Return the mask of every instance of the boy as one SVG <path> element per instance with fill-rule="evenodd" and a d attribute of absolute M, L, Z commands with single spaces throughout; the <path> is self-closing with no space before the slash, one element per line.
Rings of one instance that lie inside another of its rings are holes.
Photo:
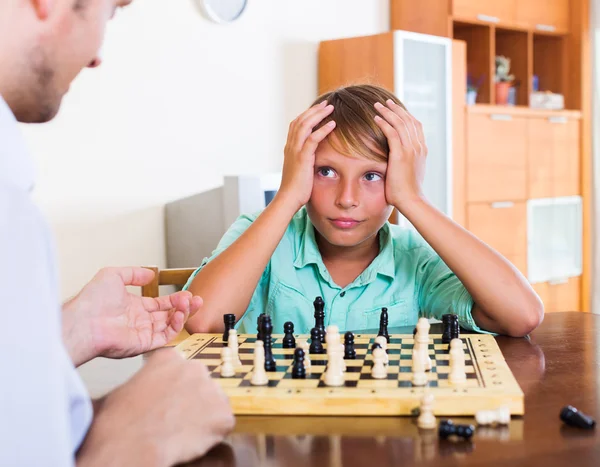
<path fill-rule="evenodd" d="M 241 216 L 225 234 L 211 258 L 206 258 L 185 287 L 204 298 L 203 310 L 190 319 L 185 327 L 191 332 L 217 332 L 223 328 L 223 313 L 235 313 L 239 332 L 256 332 L 257 316 L 264 312 L 272 316 L 274 332 L 283 332 L 283 322 L 293 321 L 296 333 L 308 333 L 314 322 L 312 302 L 317 295 L 325 300 L 325 325 L 334 324 L 341 330 L 359 330 L 378 327 L 381 308 L 387 306 L 390 326 L 414 325 L 420 316 L 438 318 L 447 313 L 458 314 L 460 326 L 470 330 L 520 336 L 526 335 L 539 325 L 543 317 L 543 305 L 522 274 L 503 257 L 440 212 L 426 201 L 421 188 L 427 152 L 421 125 L 390 92 L 376 86 L 360 85 L 342 88 L 322 96 L 290 125 L 285 152 L 281 186 L 275 198 L 260 215 Z M 394 207 L 408 219 L 424 239 L 387 221 Z"/>

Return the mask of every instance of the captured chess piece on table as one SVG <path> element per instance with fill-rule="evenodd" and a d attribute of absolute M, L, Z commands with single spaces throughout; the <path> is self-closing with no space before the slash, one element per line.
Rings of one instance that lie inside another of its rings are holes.
<path fill-rule="evenodd" d="M 560 415 L 560 419 L 566 424 L 571 426 L 590 430 L 595 428 L 595 420 L 588 415 L 584 414 L 574 407 L 570 405 L 568 405 L 561 410 Z"/>
<path fill-rule="evenodd" d="M 503 406 L 493 410 L 482 410 L 477 412 L 475 416 L 478 425 L 484 426 L 489 425 L 509 425 L 511 418 L 509 407 Z"/>
<path fill-rule="evenodd" d="M 463 424 L 456 425 L 450 420 L 443 420 L 439 426 L 439 437 L 443 439 L 447 439 L 451 437 L 455 437 L 467 440 L 471 439 L 475 431 L 475 430 L 473 425 Z"/>

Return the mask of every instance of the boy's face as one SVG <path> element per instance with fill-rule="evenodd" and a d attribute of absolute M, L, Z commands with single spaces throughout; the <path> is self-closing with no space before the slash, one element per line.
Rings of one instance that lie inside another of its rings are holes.
<path fill-rule="evenodd" d="M 315 171 L 312 194 L 306 207 L 310 218 L 317 231 L 332 245 L 346 247 L 357 246 L 374 236 L 389 218 L 393 208 L 387 202 L 385 195 L 385 175 L 388 164 L 359 157 L 348 157 L 336 151 L 326 139 L 319 145 L 315 154 Z"/>

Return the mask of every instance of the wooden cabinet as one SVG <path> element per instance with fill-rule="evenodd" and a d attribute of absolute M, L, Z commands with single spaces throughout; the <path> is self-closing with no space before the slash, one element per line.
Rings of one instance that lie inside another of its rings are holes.
<path fill-rule="evenodd" d="M 580 171 L 579 120 L 562 116 L 551 116 L 543 118 L 530 118 L 528 122 L 528 180 L 529 198 L 538 198 L 580 195 Z"/>
<path fill-rule="evenodd" d="M 517 5 L 517 0 L 489 0 L 485 1 L 477 0 L 453 0 L 452 12 L 455 20 L 474 20 L 488 22 L 496 24 L 510 24 L 514 23 L 516 16 Z"/>
<path fill-rule="evenodd" d="M 574 311 L 581 311 L 581 301 L 580 296 L 581 280 L 578 276 L 563 281 L 539 283 L 533 285 L 534 290 L 537 292 L 544 304 L 545 312 Z"/>
<path fill-rule="evenodd" d="M 527 274 L 527 208 L 525 202 L 484 203 L 469 204 L 467 208 L 467 228 L 481 240 L 496 250 L 511 262 L 525 275 Z"/>
<path fill-rule="evenodd" d="M 569 0 L 519 0 L 516 10 L 516 24 L 522 27 L 539 31 L 558 32 L 568 32 L 569 28 Z"/>
<path fill-rule="evenodd" d="M 474 113 L 469 112 L 467 116 L 467 202 L 523 201 L 527 198 L 526 176 L 527 162 L 527 120 L 523 117 L 500 113 L 496 114 Z"/>
<path fill-rule="evenodd" d="M 450 15 L 450 2 L 443 0 L 420 0 L 416 3 L 415 0 L 390 0 L 390 21 L 392 30 L 403 30 L 426 34 L 448 37 L 452 36 L 452 31 Z"/>

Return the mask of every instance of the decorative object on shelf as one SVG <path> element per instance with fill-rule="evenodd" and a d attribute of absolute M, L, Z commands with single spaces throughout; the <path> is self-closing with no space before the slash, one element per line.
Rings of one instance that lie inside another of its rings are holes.
<path fill-rule="evenodd" d="M 196 3 L 205 17 L 217 23 L 223 24 L 230 23 L 238 19 L 244 12 L 247 6 L 247 0 L 196 0 Z"/>
<path fill-rule="evenodd" d="M 469 73 L 467 76 L 467 88 L 466 101 L 467 105 L 475 105 L 477 98 L 478 90 L 481 86 L 483 82 L 484 76 L 481 76 L 476 82 Z"/>
<path fill-rule="evenodd" d="M 560 110 L 564 109 L 564 96 L 561 94 L 555 93 L 549 92 L 535 92 L 531 93 L 530 98 L 530 108 L 552 110 Z"/>
<path fill-rule="evenodd" d="M 514 75 L 510 74 L 510 58 L 503 56 L 495 56 L 495 80 L 496 104 L 505 105 L 508 103 L 509 89 L 514 79 Z"/>

